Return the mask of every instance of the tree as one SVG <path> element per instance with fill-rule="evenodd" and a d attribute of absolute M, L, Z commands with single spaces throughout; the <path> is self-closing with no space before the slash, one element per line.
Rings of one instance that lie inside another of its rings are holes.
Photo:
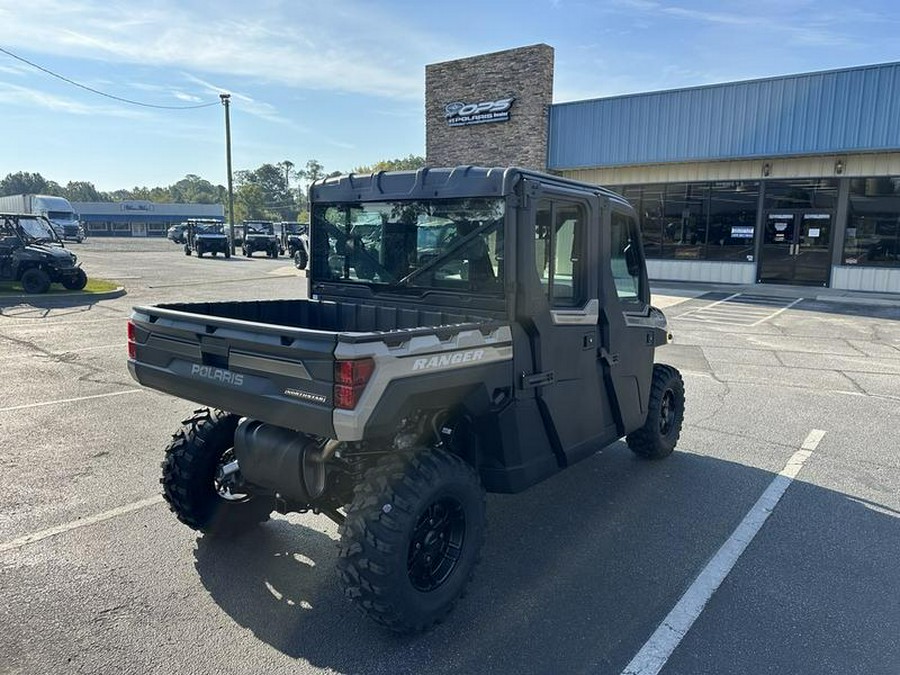
<path fill-rule="evenodd" d="M 64 190 L 58 183 L 45 179 L 40 173 L 20 172 L 9 174 L 0 181 L 0 196 L 20 194 L 43 194 L 55 196 L 64 196 Z"/>
<path fill-rule="evenodd" d="M 65 195 L 68 200 L 79 202 L 92 202 L 111 201 L 100 193 L 91 182 L 83 181 L 70 181 L 65 188 Z"/>
<path fill-rule="evenodd" d="M 235 191 L 234 200 L 235 218 L 238 222 L 250 219 L 271 219 L 272 215 L 266 206 L 266 198 L 264 190 L 260 185 L 253 183 L 242 183 Z"/>
<path fill-rule="evenodd" d="M 415 170 L 425 166 L 425 158 L 421 156 L 416 156 L 411 154 L 404 158 L 382 160 L 370 166 L 361 166 L 354 169 L 354 173 L 372 173 L 382 171 Z"/>
<path fill-rule="evenodd" d="M 239 200 L 244 198 L 251 199 L 241 208 L 247 212 L 257 212 L 260 207 L 265 211 L 249 217 L 279 220 L 293 220 L 296 216 L 298 210 L 296 200 L 289 188 L 288 177 L 284 170 L 284 163 L 276 165 L 266 163 L 254 170 L 242 170 L 235 173 L 235 182 L 236 186 L 235 195 L 236 209 Z M 259 187 L 260 192 L 253 190 L 241 190 L 249 186 Z M 262 195 L 261 205 L 256 202 L 258 194 Z"/>

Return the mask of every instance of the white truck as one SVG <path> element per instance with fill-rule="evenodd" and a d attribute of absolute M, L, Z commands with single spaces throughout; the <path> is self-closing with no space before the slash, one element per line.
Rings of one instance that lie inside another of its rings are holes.
<path fill-rule="evenodd" d="M 31 194 L 19 194 L 0 197 L 0 212 L 22 214 L 38 215 L 46 217 L 50 222 L 59 238 L 64 239 L 74 240 L 80 243 L 85 239 L 85 233 L 72 206 L 68 200 L 62 197 Z"/>

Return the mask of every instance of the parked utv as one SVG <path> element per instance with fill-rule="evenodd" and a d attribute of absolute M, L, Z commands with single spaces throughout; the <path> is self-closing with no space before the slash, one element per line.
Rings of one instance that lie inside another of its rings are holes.
<path fill-rule="evenodd" d="M 196 252 L 198 258 L 202 257 L 204 253 L 209 253 L 216 257 L 220 252 L 227 258 L 231 258 L 231 249 L 229 240 L 224 231 L 224 225 L 217 221 L 209 221 L 203 222 L 195 221 L 189 223 L 185 235 L 184 251 L 186 255 L 190 256 L 192 252 Z"/>
<path fill-rule="evenodd" d="M 0 279 L 20 282 L 25 292 L 31 294 L 46 293 L 52 283 L 59 283 L 69 290 L 81 290 L 87 285 L 87 275 L 77 263 L 77 256 L 65 248 L 48 220 L 42 216 L 26 214 L 0 214 Z"/>
<path fill-rule="evenodd" d="M 274 230 L 273 223 L 268 221 L 243 221 L 243 232 L 242 251 L 245 257 L 252 257 L 253 253 L 257 251 L 265 251 L 268 257 L 277 258 L 280 252 L 279 242 Z"/>
<path fill-rule="evenodd" d="M 279 238 L 281 254 L 287 253 L 292 259 L 297 269 L 306 269 L 309 259 L 309 227 L 308 223 L 281 222 L 275 224 L 277 234 Z"/>
<path fill-rule="evenodd" d="M 637 456 L 656 460 L 672 453 L 680 434 L 685 400 L 682 379 L 675 367 L 654 364 L 654 350 L 670 341 L 665 316 L 652 306 L 635 210 L 622 198 L 602 188 L 520 169 L 463 167 L 331 178 L 316 182 L 310 190 L 312 251 L 308 299 L 136 306 L 128 326 L 128 367 L 142 385 L 210 406 L 189 416 L 166 448 L 161 481 L 165 498 L 180 521 L 204 533 L 231 536 L 267 520 L 272 512 L 320 512 L 340 524 L 337 572 L 345 593 L 374 620 L 396 631 L 425 631 L 448 614 L 471 578 L 485 534 L 485 492 L 518 493 L 624 437 Z"/>

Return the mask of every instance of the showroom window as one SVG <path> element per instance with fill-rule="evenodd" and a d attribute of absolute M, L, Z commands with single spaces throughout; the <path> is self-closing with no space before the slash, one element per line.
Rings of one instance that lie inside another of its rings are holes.
<path fill-rule="evenodd" d="M 846 265 L 858 265 L 892 267 L 900 267 L 900 178 L 872 178 L 870 179 L 853 179 L 850 183 L 848 214 L 842 261 Z"/>
<path fill-rule="evenodd" d="M 752 262 L 760 185 L 759 181 L 728 181 L 711 183 L 676 183 L 665 185 L 623 186 L 616 190 L 628 199 L 638 212 L 646 257 L 691 260 L 710 260 Z"/>
<path fill-rule="evenodd" d="M 711 183 L 709 195 L 709 221 L 707 241 L 706 258 L 712 260 L 744 262 L 752 262 L 754 258 L 754 242 L 760 186 L 759 182 L 746 181 Z"/>

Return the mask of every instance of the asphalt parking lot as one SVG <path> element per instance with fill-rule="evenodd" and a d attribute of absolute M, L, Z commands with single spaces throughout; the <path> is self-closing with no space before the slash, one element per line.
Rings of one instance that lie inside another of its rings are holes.
<path fill-rule="evenodd" d="M 74 247 L 89 274 L 122 281 L 128 296 L 91 303 L 46 299 L 0 307 L 0 428 L 3 440 L 3 489 L 0 500 L 0 673 L 638 673 L 661 643 L 650 640 L 675 625 L 670 613 L 711 566 L 722 572 L 713 594 L 696 607 L 696 621 L 670 642 L 662 673 L 900 673 L 900 302 L 879 306 L 771 296 L 764 286 L 742 294 L 674 291 L 658 294 L 677 339 L 657 357 L 682 369 L 688 398 L 685 425 L 677 453 L 662 462 L 638 461 L 621 442 L 520 495 L 488 497 L 488 534 L 481 565 L 466 597 L 444 624 L 423 637 L 395 637 L 368 621 L 343 599 L 333 575 L 337 527 L 323 516 L 276 517 L 255 533 L 224 543 L 199 536 L 176 521 L 157 495 L 162 448 L 194 404 L 138 388 L 125 366 L 125 321 L 133 305 L 167 301 L 303 297 L 306 287 L 287 259 L 188 258 L 171 242 L 92 239 Z M 720 552 L 786 466 L 798 472 L 779 500 L 732 565 L 722 569 Z"/>

